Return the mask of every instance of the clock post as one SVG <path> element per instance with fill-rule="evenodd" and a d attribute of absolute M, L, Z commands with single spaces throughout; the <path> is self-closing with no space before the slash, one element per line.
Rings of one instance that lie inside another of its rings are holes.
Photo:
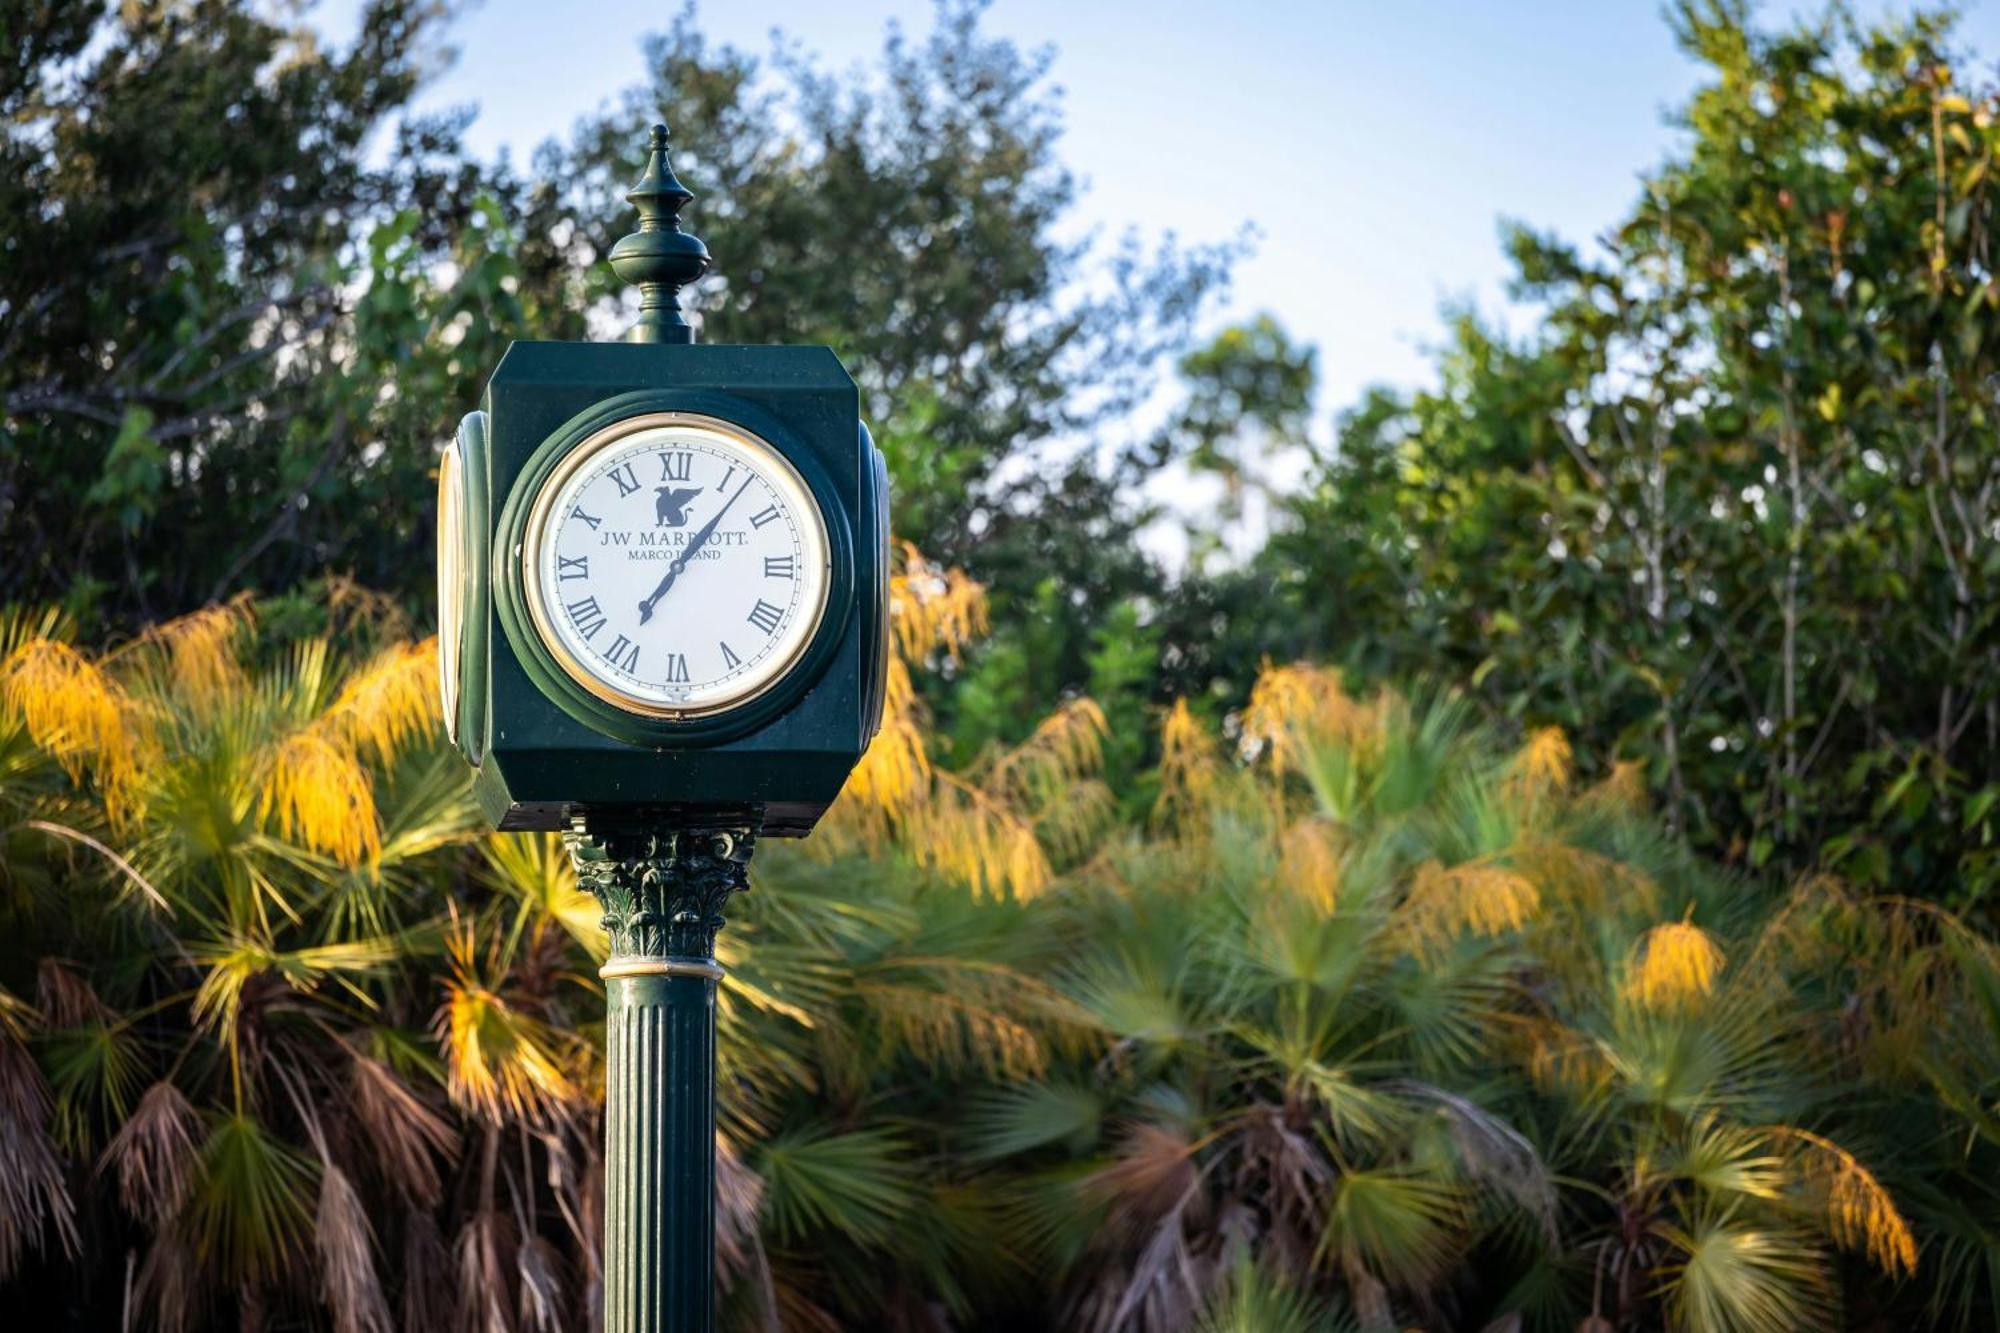
<path fill-rule="evenodd" d="M 606 1000 L 604 1279 L 605 1333 L 704 1333 L 713 1327 L 717 1003 L 729 1002 L 714 944 L 760 837 L 805 836 L 838 792 L 879 726 L 887 665 L 887 471 L 860 418 L 854 384 L 826 347 L 697 345 L 677 295 L 709 268 L 708 251 L 677 218 L 694 196 L 673 175 L 665 126 L 653 126 L 645 171 L 630 193 L 640 226 L 611 249 L 612 270 L 640 290 L 639 320 L 621 343 L 513 343 L 440 464 L 439 575 L 441 689 L 448 732 L 472 766 L 481 810 L 498 830 L 560 830 L 582 886 L 600 901 L 611 954 L 601 970 Z"/>

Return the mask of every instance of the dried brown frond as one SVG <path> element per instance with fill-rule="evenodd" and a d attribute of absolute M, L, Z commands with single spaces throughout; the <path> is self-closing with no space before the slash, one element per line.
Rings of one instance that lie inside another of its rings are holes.
<path fill-rule="evenodd" d="M 496 1210 L 485 1209 L 475 1212 L 461 1229 L 453 1246 L 458 1279 L 458 1300 L 467 1333 L 515 1333 L 509 1296 L 513 1284 L 508 1279 L 508 1257 L 514 1246 L 514 1235 L 506 1217 Z"/>
<path fill-rule="evenodd" d="M 158 1333 L 188 1333 L 204 1306 L 206 1293 L 201 1282 L 205 1270 L 192 1244 L 178 1226 L 169 1225 L 156 1230 L 135 1283 L 134 1302 L 148 1313 L 148 1327 Z"/>
<path fill-rule="evenodd" d="M 1886 1188 L 1858 1158 L 1828 1139 L 1805 1130 L 1787 1126 L 1773 1126 L 1770 1133 L 1795 1147 L 1808 1180 L 1823 1196 L 1830 1231 L 1836 1242 L 1847 1248 L 1863 1251 L 1877 1266 L 1892 1276 L 1913 1276 L 1917 1265 L 1917 1247 L 1912 1231 Z"/>
<path fill-rule="evenodd" d="M 36 1003 L 48 1025 L 56 1029 L 108 1023 L 115 1019 L 113 1011 L 103 1003 L 88 980 L 70 960 L 49 956 L 39 960 L 36 973 Z"/>
<path fill-rule="evenodd" d="M 285 836 L 352 869 L 375 857 L 380 853 L 380 824 L 369 775 L 331 726 L 315 723 L 291 734 L 278 744 L 267 761 L 262 786 L 262 816 L 275 820 Z"/>
<path fill-rule="evenodd" d="M 1161 788 L 1152 814 L 1156 825 L 1186 836 L 1205 836 L 1208 826 L 1204 816 L 1224 769 L 1218 744 L 1193 713 L 1185 698 L 1177 699 L 1162 724 L 1160 736 L 1161 752 L 1156 773 Z"/>
<path fill-rule="evenodd" d="M 1563 908 L 1575 918 L 1589 920 L 1608 913 L 1656 915 L 1659 901 L 1659 886 L 1638 867 L 1575 844 L 1551 838 L 1529 837 L 1516 842 L 1508 851 L 1508 861 L 1536 882 L 1549 909 Z"/>
<path fill-rule="evenodd" d="M 375 1236 L 364 1205 L 348 1176 L 336 1165 L 326 1160 L 322 1165 L 315 1230 L 321 1296 L 332 1314 L 334 1333 L 392 1333 L 388 1307 L 374 1263 Z M 421 1275 L 411 1274 L 411 1280 L 425 1280 Z"/>
<path fill-rule="evenodd" d="M 178 1212 L 198 1171 L 202 1134 L 199 1114 L 177 1087 L 165 1080 L 153 1084 L 141 1097 L 135 1109 L 107 1145 L 98 1168 L 115 1167 L 121 1201 L 129 1214 L 156 1227 Z"/>
<path fill-rule="evenodd" d="M 1295 821 L 1279 838 L 1279 877 L 1282 890 L 1304 900 L 1323 914 L 1330 915 L 1337 909 L 1342 867 L 1342 851 L 1339 831 L 1329 822 L 1313 816 Z"/>
<path fill-rule="evenodd" d="M 343 575 L 336 575 L 326 580 L 325 601 L 329 614 L 337 627 L 364 629 L 387 638 L 398 639 L 408 638 L 409 615 L 394 596 L 367 587 Z"/>
<path fill-rule="evenodd" d="M 455 1283 L 447 1276 L 452 1261 L 432 1213 L 426 1210 L 407 1213 L 403 1228 L 404 1240 L 402 1270 L 404 1277 L 401 1308 L 401 1328 L 405 1330 L 455 1330 L 459 1325 Z"/>
<path fill-rule="evenodd" d="M 522 1333 L 560 1333 L 565 1325 L 563 1303 L 563 1274 L 565 1266 L 560 1252 L 545 1237 L 530 1233 L 516 1251 L 516 1266 L 519 1277 L 519 1327 Z"/>
<path fill-rule="evenodd" d="M 1648 795 L 1644 765 L 1637 760 L 1615 760 L 1607 774 L 1583 793 L 1581 800 L 1585 803 L 1636 814 L 1645 811 Z"/>
<path fill-rule="evenodd" d="M 1592 1038 L 1552 1018 L 1534 1015 L 1507 1015 L 1497 1022 L 1500 1041 L 1512 1062 L 1526 1069 L 1537 1088 L 1547 1092 L 1562 1092 L 1583 1098 L 1607 1085 L 1615 1075 L 1614 1068 L 1602 1046 Z"/>
<path fill-rule="evenodd" d="M 891 577 L 890 616 L 894 643 L 901 658 L 911 665 L 923 664 L 939 653 L 950 659 L 987 631 L 987 610 L 984 587 L 957 569 L 948 569 L 931 563 L 909 542 L 898 543 L 899 567 Z"/>
<path fill-rule="evenodd" d="M 432 733 L 439 725 L 437 710 L 437 644 L 434 636 L 415 643 L 396 644 L 384 650 L 346 681 L 325 719 L 354 750 L 372 753 L 387 762 L 413 737 Z"/>
<path fill-rule="evenodd" d="M 40 1254 L 48 1230 L 54 1230 L 66 1256 L 76 1255 L 79 1238 L 63 1165 L 48 1129 L 54 1103 L 46 1080 L 10 1024 L 0 1031 L 0 1283 L 12 1278 L 28 1253 Z"/>
<path fill-rule="evenodd" d="M 1448 868 L 1433 859 L 1419 866 L 1397 914 L 1397 927 L 1407 946 L 1420 952 L 1438 948 L 1463 933 L 1492 936 L 1522 928 L 1540 909 L 1540 892 L 1532 880 L 1514 870 L 1488 864 L 1468 863 Z"/>
<path fill-rule="evenodd" d="M 1713 937 L 1688 920 L 1658 924 L 1643 935 L 1627 968 L 1625 993 L 1640 1006 L 1657 1012 L 1680 1008 L 1709 996 L 1725 962 L 1725 954 Z"/>
<path fill-rule="evenodd" d="M 130 694 L 108 672 L 64 642 L 35 637 L 18 646 L 0 666 L 0 700 L 20 716 L 32 739 L 79 782 L 87 772 L 95 774 L 115 819 L 122 813 L 135 784 L 150 736 L 142 710 Z"/>
<path fill-rule="evenodd" d="M 1111 1163 L 1086 1176 L 1081 1187 L 1085 1195 L 1107 1205 L 1114 1225 L 1137 1230 L 1150 1230 L 1160 1219 L 1182 1208 L 1200 1180 L 1195 1160 L 1196 1145 L 1181 1131 L 1147 1122 L 1135 1122 L 1123 1133 Z"/>
<path fill-rule="evenodd" d="M 853 992 L 902 1051 L 934 1068 L 958 1069 L 974 1065 L 993 1078 L 1018 1079 L 1038 1077 L 1047 1070 L 1048 1050 L 1040 1035 L 1013 1012 L 1011 1002 L 1022 987 L 1012 978 L 964 967 L 954 969 L 949 986 L 910 985 L 890 977 L 864 975 L 851 984 Z"/>
<path fill-rule="evenodd" d="M 763 1179 L 744 1163 L 733 1145 L 719 1133 L 716 1140 L 715 1218 L 716 1228 L 716 1255 L 718 1276 L 725 1285 L 731 1285 L 764 1261 L 758 1220 L 764 1191 Z"/>
<path fill-rule="evenodd" d="M 414 1206 L 425 1208 L 435 1205 L 443 1191 L 437 1160 L 456 1161 L 461 1139 L 449 1121 L 421 1098 L 386 1064 L 352 1051 L 350 1067 L 351 1109 L 361 1136 L 358 1145 L 370 1150 L 383 1179 Z"/>

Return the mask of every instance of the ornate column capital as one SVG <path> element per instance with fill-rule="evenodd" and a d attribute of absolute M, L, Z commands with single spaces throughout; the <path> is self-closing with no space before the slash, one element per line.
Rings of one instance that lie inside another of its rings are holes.
<path fill-rule="evenodd" d="M 610 936 L 612 967 L 622 959 L 651 960 L 683 959 L 712 964 L 716 936 L 726 921 L 724 911 L 729 895 L 748 890 L 747 866 L 755 846 L 755 825 L 673 827 L 663 824 L 590 828 L 587 816 L 577 815 L 564 838 L 582 887 L 597 899 L 605 911 L 601 922 Z"/>

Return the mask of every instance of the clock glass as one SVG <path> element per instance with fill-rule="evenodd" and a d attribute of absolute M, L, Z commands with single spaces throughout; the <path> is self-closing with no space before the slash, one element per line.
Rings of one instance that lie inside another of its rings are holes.
<path fill-rule="evenodd" d="M 582 441 L 542 484 L 528 515 L 522 551 L 525 597 L 538 634 L 564 671 L 592 694 L 630 712 L 662 718 L 701 718 L 745 704 L 775 685 L 810 644 L 825 612 L 831 574 L 825 518 L 805 481 L 776 448 L 752 432 L 722 419 L 682 413 L 652 413 L 616 422 Z"/>
<path fill-rule="evenodd" d="M 436 543 L 439 690 L 442 713 L 448 738 L 456 741 L 459 683 L 459 665 L 464 627 L 464 588 L 466 571 L 463 566 L 465 520 L 460 442 L 454 439 L 441 456 L 438 471 L 438 513 Z"/>

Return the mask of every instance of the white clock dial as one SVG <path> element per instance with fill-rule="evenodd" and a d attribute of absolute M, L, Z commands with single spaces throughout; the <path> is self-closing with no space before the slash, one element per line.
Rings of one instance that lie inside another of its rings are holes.
<path fill-rule="evenodd" d="M 631 712 L 669 718 L 706 716 L 744 704 L 774 685 L 810 644 L 825 611 L 831 558 L 824 520 L 807 484 L 776 449 L 747 430 L 716 418 L 656 412 L 618 422 L 581 442 L 543 484 L 528 517 L 522 560 L 529 609 L 538 631 L 564 671 L 595 695 Z"/>

